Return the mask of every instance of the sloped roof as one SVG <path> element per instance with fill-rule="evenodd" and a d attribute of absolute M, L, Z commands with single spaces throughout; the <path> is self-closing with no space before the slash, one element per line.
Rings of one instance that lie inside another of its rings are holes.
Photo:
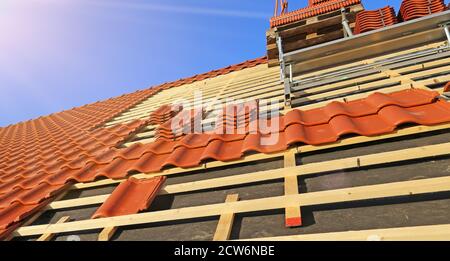
<path fill-rule="evenodd" d="M 110 128 L 100 127 L 107 121 L 140 102 L 166 89 L 210 78 L 266 63 L 266 58 L 262 57 L 217 70 L 153 87 L 147 89 L 45 116 L 0 128 L 0 235 L 10 231 L 12 227 L 48 203 L 57 194 L 73 181 L 93 181 L 98 175 L 92 175 L 94 168 L 99 161 L 105 164 L 105 159 L 109 155 L 117 153 L 126 158 L 133 154 L 132 150 L 120 151 L 114 148 L 147 123 L 148 119 L 136 120 L 126 124 L 118 124 Z M 118 166 L 110 165 L 113 169 Z"/>

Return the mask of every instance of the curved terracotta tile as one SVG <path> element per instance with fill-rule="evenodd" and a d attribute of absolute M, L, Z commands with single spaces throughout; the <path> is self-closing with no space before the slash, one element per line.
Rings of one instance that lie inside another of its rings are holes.
<path fill-rule="evenodd" d="M 12 224 L 21 220 L 30 215 L 30 213 L 37 207 L 33 205 L 25 206 L 24 206 L 19 203 L 14 203 L 8 207 L 1 210 L 0 213 L 0 229 L 4 230 L 6 229 Z"/>
<path fill-rule="evenodd" d="M 72 177 L 76 176 L 76 173 L 79 173 L 80 170 L 67 169 L 63 169 L 52 175 L 47 175 L 43 181 L 51 185 L 61 185 L 66 183 L 73 179 Z"/>
<path fill-rule="evenodd" d="M 49 203 L 49 200 L 46 200 L 37 205 L 29 205 L 25 206 L 18 203 L 14 203 L 0 211 L 0 230 L 8 230 L 15 223 L 19 222 L 24 219 L 33 214 L 43 207 Z"/>
<path fill-rule="evenodd" d="M 160 154 L 146 153 L 138 160 L 131 162 L 128 171 L 138 171 L 144 173 L 148 173 L 157 172 L 161 170 L 167 159 L 170 155 L 170 153 L 166 154 Z"/>
<path fill-rule="evenodd" d="M 0 208 L 6 208 L 10 205 L 14 203 L 19 203 L 22 205 L 35 205 L 50 197 L 51 197 L 66 187 L 66 185 L 53 186 L 43 183 L 29 189 L 23 189 L 18 187 L 14 189 L 7 193 L 0 196 Z"/>
<path fill-rule="evenodd" d="M 107 199 L 97 210 L 93 215 L 92 218 L 100 218 L 134 214 L 147 209 L 155 198 L 162 186 L 166 178 L 163 176 L 161 177 L 157 177 L 150 179 L 137 179 L 131 178 L 121 183 L 111 194 Z"/>
<path fill-rule="evenodd" d="M 172 166 L 184 168 L 194 167 L 199 165 L 201 161 L 201 157 L 204 150 L 205 150 L 203 147 L 197 148 L 178 147 L 172 151 L 166 159 L 162 166 L 160 166 L 160 169 L 167 166 Z M 209 146 L 208 144 L 207 147 Z"/>
<path fill-rule="evenodd" d="M 187 148 L 193 148 L 204 147 L 207 145 L 210 138 L 209 135 L 203 134 L 187 134 L 177 142 L 177 144 L 174 148 L 180 147 L 181 146 Z"/>
<path fill-rule="evenodd" d="M 229 161 L 236 160 L 242 157 L 243 155 L 242 149 L 243 145 L 243 140 L 232 141 L 230 142 L 226 142 L 219 140 L 214 140 L 206 146 L 199 160 L 205 160 L 212 159 L 220 161 Z"/>
<path fill-rule="evenodd" d="M 150 152 L 156 154 L 167 154 L 173 151 L 177 143 L 176 141 L 172 141 L 156 140 L 157 141 L 147 144 L 144 145 L 145 147 L 144 151 L 146 152 Z"/>
<path fill-rule="evenodd" d="M 439 97 L 439 93 L 416 89 L 398 92 L 389 94 L 375 93 L 370 95 L 364 99 L 356 100 L 345 103 L 341 102 L 332 102 L 323 107 L 306 111 L 297 110 L 293 110 L 287 113 L 284 117 L 284 128 L 289 125 L 296 123 L 310 126 L 328 123 L 332 118 L 341 115 L 345 115 L 353 117 L 359 117 L 377 113 L 382 108 L 390 105 L 394 105 L 406 108 L 430 103 Z"/>
<path fill-rule="evenodd" d="M 331 129 L 329 125 L 306 126 L 299 124 L 295 124 L 287 127 L 284 133 L 287 144 L 291 145 L 297 143 L 303 143 L 307 144 L 316 145 L 327 143 L 335 142 L 337 140 L 337 136 L 335 134 Z"/>
<path fill-rule="evenodd" d="M 379 114 L 384 120 L 396 125 L 407 123 L 414 123 L 424 125 L 434 125 L 442 122 L 446 122 L 450 120 L 450 103 L 443 101 L 439 101 L 432 104 L 419 106 L 405 109 L 401 109 L 394 106 L 390 106 L 383 109 Z"/>
<path fill-rule="evenodd" d="M 271 135 L 262 135 L 259 133 L 255 134 L 249 134 L 244 140 L 242 147 L 242 153 L 250 152 L 271 153 L 283 151 L 287 149 L 288 145 L 286 141 L 284 133 L 275 133 Z"/>

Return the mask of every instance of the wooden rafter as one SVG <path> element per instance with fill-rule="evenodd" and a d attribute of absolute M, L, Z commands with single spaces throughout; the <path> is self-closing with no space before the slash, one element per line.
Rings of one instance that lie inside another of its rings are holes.
<path fill-rule="evenodd" d="M 231 212 L 226 212 L 222 214 L 221 214 L 213 239 L 215 241 L 224 241 L 229 240 L 231 233 L 232 230 L 235 213 Z M 236 202 L 240 199 L 239 198 L 238 194 L 234 194 L 230 195 L 227 195 L 226 200 L 225 202 L 228 203 L 232 202 Z"/>

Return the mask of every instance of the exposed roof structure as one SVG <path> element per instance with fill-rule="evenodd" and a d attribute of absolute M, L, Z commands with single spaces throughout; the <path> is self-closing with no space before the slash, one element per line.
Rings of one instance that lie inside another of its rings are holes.
<path fill-rule="evenodd" d="M 136 92 L 77 108 L 9 126 L 0 129 L 1 148 L 0 191 L 0 227 L 1 231 L 5 230 L 13 224 L 19 222 L 45 205 L 45 200 L 52 197 L 67 186 L 73 177 L 80 182 L 95 181 L 96 175 L 87 178 L 85 170 L 94 167 L 90 161 L 103 160 L 112 152 L 116 151 L 115 147 L 140 128 L 146 124 L 147 120 L 138 120 L 108 128 L 99 127 L 114 116 L 126 110 L 147 98 L 163 90 L 189 83 L 210 78 L 262 64 L 266 62 L 265 58 L 258 58 L 221 69 Z M 133 149 L 119 155 L 125 156 L 129 154 Z"/>
<path fill-rule="evenodd" d="M 439 212 L 425 220 L 404 221 L 391 203 L 369 204 L 364 214 L 384 215 L 386 224 L 363 215 L 354 205 L 328 210 L 313 209 L 317 205 L 356 204 L 370 200 L 392 200 L 405 195 L 433 196 L 450 190 L 448 173 L 450 144 L 450 107 L 448 92 L 450 77 L 450 50 L 443 23 L 434 21 L 450 21 L 450 15 L 442 1 L 433 1 L 431 7 L 418 0 L 403 2 L 399 17 L 409 22 L 398 21 L 392 7 L 363 12 L 360 0 L 311 0 L 308 7 L 272 18 L 268 38 L 269 61 L 264 57 L 80 107 L 0 128 L 0 239 L 61 239 L 65 234 L 96 230 L 92 237 L 82 234 L 83 239 L 140 239 L 148 234 L 153 239 L 175 240 L 248 238 L 269 239 L 364 239 L 368 235 L 379 233 L 389 238 L 402 239 L 420 230 L 424 239 L 450 238 L 449 225 L 438 220 L 450 212 L 448 202 L 418 201 L 426 210 Z M 336 48 L 340 41 L 348 41 L 349 46 L 370 37 L 378 40 L 361 48 L 343 49 L 314 56 L 319 48 Z M 201 221 L 179 224 L 175 221 L 208 218 L 220 217 L 218 222 Z M 240 214 L 242 228 L 237 232 L 233 214 Z M 406 202 L 395 202 L 405 213 L 411 211 Z M 322 61 L 312 65 L 314 59 L 302 60 L 309 55 Z M 391 48 L 379 51 L 383 43 Z M 341 224 L 359 219 L 347 227 Z M 261 221 L 245 223 L 245 218 Z M 379 174 L 388 170 L 396 175 Z M 419 37 L 421 42 L 406 40 Z M 427 29 L 415 31 L 404 27 Z M 336 232 L 331 237 L 324 232 Z M 406 227 L 398 233 L 398 226 Z"/>

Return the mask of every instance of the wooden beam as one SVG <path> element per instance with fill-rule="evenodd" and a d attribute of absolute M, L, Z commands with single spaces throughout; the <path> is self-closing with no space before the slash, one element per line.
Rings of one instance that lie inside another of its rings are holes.
<path fill-rule="evenodd" d="M 425 194 L 450 191 L 450 177 L 444 177 L 440 178 L 435 178 L 392 183 L 357 187 L 292 195 L 224 203 L 183 208 L 152 212 L 105 218 L 94 219 L 58 224 L 52 224 L 23 227 L 16 230 L 15 236 L 28 236 L 46 233 L 56 233 L 80 231 L 95 229 L 100 229 L 105 227 L 134 225 L 168 221 L 182 220 L 207 217 L 219 216 L 226 211 L 236 213 L 244 213 L 280 209 L 295 205 L 307 206 L 377 199 Z"/>
<path fill-rule="evenodd" d="M 337 232 L 313 234 L 286 236 L 249 239 L 243 241 L 450 241 L 450 224 L 446 224 L 444 225 L 438 225 L 420 226 L 396 228 L 391 228 L 367 230 L 355 231 Z"/>
<path fill-rule="evenodd" d="M 235 214 L 231 212 L 228 212 L 221 214 L 214 236 L 213 241 L 224 241 L 229 240 L 229 238 L 231 234 Z M 240 199 L 239 198 L 238 194 L 230 194 L 232 195 L 227 195 L 225 202 L 228 203 L 232 202 L 236 202 Z"/>
<path fill-rule="evenodd" d="M 46 233 L 42 235 L 35 241 L 50 241 L 56 235 L 52 233 Z M 71 219 L 70 218 L 69 216 L 63 216 L 55 223 L 58 224 L 59 224 L 67 222 Z"/>
<path fill-rule="evenodd" d="M 109 241 L 112 237 L 116 231 L 117 229 L 117 227 L 105 227 L 100 233 L 98 237 L 98 241 Z"/>
<path fill-rule="evenodd" d="M 99 204 L 103 203 L 110 195 L 108 193 L 107 195 L 103 195 L 87 197 L 73 199 L 67 200 L 55 201 L 50 203 L 46 208 L 46 210 L 54 210 L 68 208 L 83 206 L 86 206 Z"/>
<path fill-rule="evenodd" d="M 388 74 L 391 79 L 396 79 L 401 81 L 401 84 L 411 84 L 411 86 L 415 88 L 422 89 L 429 91 L 433 91 L 432 90 L 423 84 L 417 82 L 411 79 L 411 77 L 407 75 L 403 75 L 396 71 L 397 70 L 392 70 L 391 69 L 383 71 Z"/>
<path fill-rule="evenodd" d="M 301 212 L 300 206 L 290 206 L 285 209 L 285 223 L 286 227 L 297 227 L 302 225 Z M 288 176 L 284 178 L 284 189 L 285 195 L 295 195 L 299 193 L 298 184 L 298 176 Z M 284 156 L 284 168 L 291 168 L 296 167 L 296 154 L 292 152 L 287 152 Z"/>
<path fill-rule="evenodd" d="M 257 172 L 226 177 L 209 179 L 178 184 L 168 185 L 162 188 L 159 194 L 175 194 L 237 185 L 248 184 L 291 177 L 306 176 L 326 172 L 330 172 L 340 170 L 344 170 L 375 166 L 382 164 L 395 163 L 412 160 L 416 160 L 439 156 L 450 155 L 450 143 L 439 144 L 380 153 L 321 162 L 292 167 Z M 48 205 L 48 209 L 58 209 L 78 207 L 99 204 L 105 201 L 110 195 L 91 196 L 90 197 L 52 202 Z"/>

